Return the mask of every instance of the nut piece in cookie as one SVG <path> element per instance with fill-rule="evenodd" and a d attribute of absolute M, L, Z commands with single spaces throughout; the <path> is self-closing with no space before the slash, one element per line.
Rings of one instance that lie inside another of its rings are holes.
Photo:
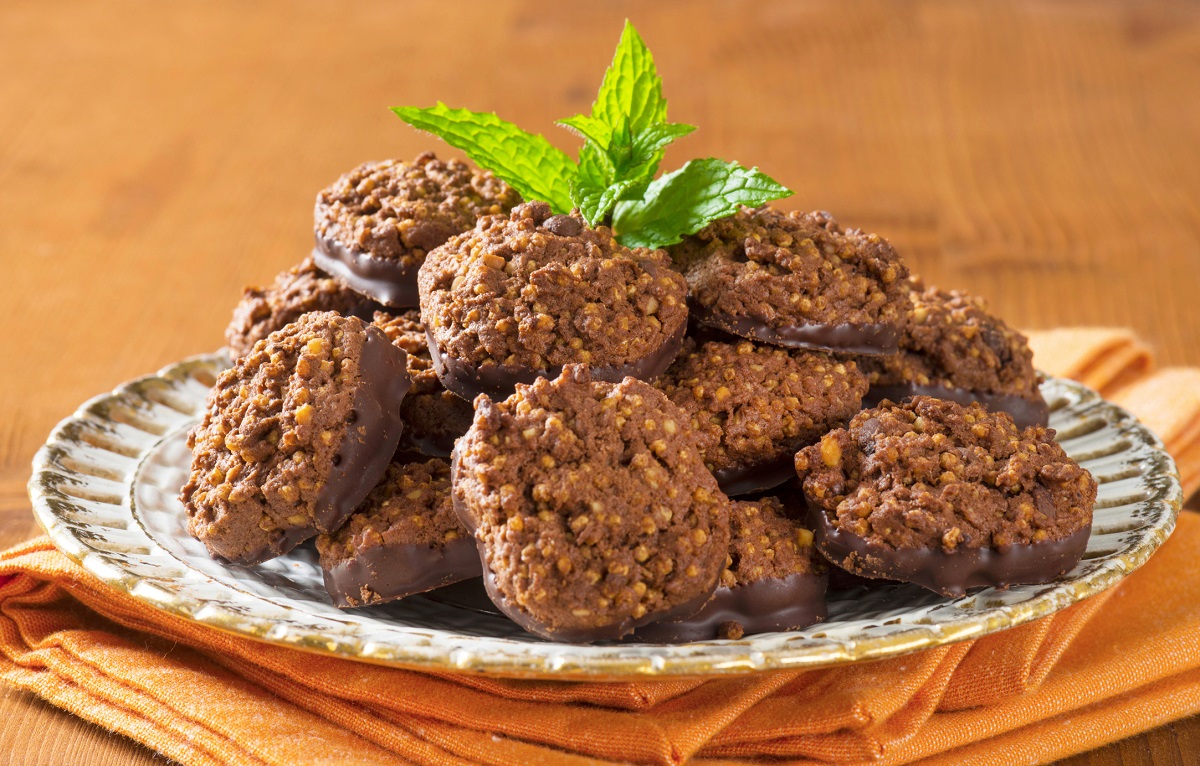
<path fill-rule="evenodd" d="M 447 389 L 469 400 L 481 392 L 497 398 L 509 395 L 517 383 L 531 383 L 539 377 L 556 377 L 565 364 L 588 363 L 594 379 L 615 382 L 629 376 L 648 381 L 666 369 L 678 351 L 687 324 L 686 285 L 663 251 L 626 248 L 617 243 L 608 227 L 589 228 L 576 216 L 553 215 L 547 203 L 531 202 L 519 206 L 508 216 L 483 217 L 474 229 L 430 253 L 420 273 L 421 312 L 437 372 Z"/>
<path fill-rule="evenodd" d="M 825 353 L 798 351 L 758 344 L 748 340 L 698 342 L 689 338 L 673 364 L 655 383 L 686 413 L 697 436 L 697 445 L 725 494 L 738 495 L 769 489 L 794 477 L 793 456 L 798 449 L 814 442 L 831 429 L 842 426 L 859 410 L 868 383 L 852 361 L 840 361 Z"/>
<path fill-rule="evenodd" d="M 234 359 L 248 354 L 255 343 L 309 312 L 318 311 L 331 311 L 348 316 L 370 317 L 371 301 L 345 286 L 317 268 L 310 257 L 298 265 L 277 275 L 272 286 L 263 288 L 247 287 L 224 334 Z"/>
<path fill-rule="evenodd" d="M 857 415 L 846 429 L 835 430 L 797 454 L 795 462 L 807 501 L 818 548 L 833 563 L 857 575 L 916 583 L 945 596 L 961 596 L 968 588 L 1048 582 L 1072 569 L 1081 557 L 1089 537 L 1097 485 L 1091 475 L 1066 455 L 1047 427 L 1017 428 L 1008 414 L 990 412 L 978 402 L 965 406 L 952 401 L 919 396 L 898 405 L 887 402 Z"/>
<path fill-rule="evenodd" d="M 978 400 L 990 409 L 1008 412 L 1019 427 L 1048 424 L 1049 409 L 1039 391 L 1039 382 L 1027 339 L 1000 319 L 988 313 L 983 300 L 961 291 L 946 292 L 933 287 L 921 290 L 919 286 L 911 293 L 914 308 L 900 341 L 900 353 L 893 356 L 859 358 L 859 365 L 871 383 L 865 400 L 868 407 L 887 399 L 897 402 L 912 395 L 927 395 L 967 403 Z"/>
<path fill-rule="evenodd" d="M 424 326 L 420 322 L 419 310 L 411 309 L 397 313 L 381 311 L 375 313 L 373 324 L 386 334 L 392 342 L 407 353 L 408 368 L 413 384 L 401 405 L 401 415 L 405 428 L 401 438 L 400 449 L 434 457 L 450 457 L 455 440 L 467 431 L 475 414 L 471 403 L 446 390 L 438 379 L 431 360 Z"/>
<path fill-rule="evenodd" d="M 474 530 L 485 570 L 484 582 L 496 606 L 526 630 L 550 639 L 581 642 L 621 638 L 647 622 L 694 613 L 712 594 L 725 561 L 729 538 L 728 502 L 698 455 L 685 416 L 658 389 L 630 377 L 616 384 L 592 380 L 586 367 L 569 365 L 557 380 L 540 379 L 500 403 L 480 396 L 473 426 L 456 444 L 453 489 L 456 508 L 467 527 Z"/>
<path fill-rule="evenodd" d="M 392 463 L 381 481 L 338 531 L 319 536 L 316 541 L 326 589 L 337 607 L 348 608 L 387 602 L 481 575 L 481 566 L 475 543 L 455 514 L 450 491 L 450 466 L 445 460 L 433 459 L 426 462 Z"/>
<path fill-rule="evenodd" d="M 842 230 L 827 212 L 789 213 L 765 208 L 745 209 L 717 221 L 670 249 L 676 266 L 688 280 L 693 318 L 700 323 L 740 336 L 782 346 L 863 354 L 895 354 L 903 323 L 911 308 L 906 283 L 907 267 L 884 238 L 854 229 Z"/>
<path fill-rule="evenodd" d="M 207 398 L 205 416 L 189 433 L 187 443 L 192 452 L 191 475 L 180 496 L 187 511 L 189 532 L 205 544 L 211 555 L 236 564 L 250 565 L 278 556 L 319 533 L 335 531 L 370 492 L 387 468 L 401 435 L 400 404 L 410 385 L 404 354 L 379 331 L 356 318 L 329 313 L 310 313 L 270 335 L 220 376 Z"/>
<path fill-rule="evenodd" d="M 365 163 L 347 173 L 318 194 L 315 209 L 315 248 L 313 257 L 317 265 L 357 291 L 385 305 L 402 308 L 417 306 L 417 273 L 428 252 L 455 235 L 471 229 L 479 216 L 506 213 L 521 200 L 518 194 L 488 171 L 475 170 L 459 160 L 440 161 L 431 153 L 423 153 L 410 163 L 393 160 Z"/>
<path fill-rule="evenodd" d="M 764 497 L 756 500 L 731 502 L 730 519 L 731 529 L 729 554 L 715 595 L 699 612 L 681 621 L 652 623 L 636 631 L 636 640 L 658 643 L 675 643 L 719 638 L 732 639 L 763 632 L 795 630 L 823 621 L 826 616 L 825 595 L 828 583 L 828 568 L 814 546 L 812 532 L 785 514 L 783 503 L 776 497 Z"/>

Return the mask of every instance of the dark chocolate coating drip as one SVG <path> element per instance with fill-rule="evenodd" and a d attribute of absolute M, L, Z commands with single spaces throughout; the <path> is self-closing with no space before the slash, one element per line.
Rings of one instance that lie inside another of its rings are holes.
<path fill-rule="evenodd" d="M 397 308 L 415 307 L 419 305 L 417 278 L 419 267 L 407 267 L 389 259 L 378 258 L 362 251 L 348 249 L 334 239 L 317 236 L 315 248 L 312 255 L 314 263 L 322 270 L 332 275 L 352 289 L 388 307 Z"/>
<path fill-rule="evenodd" d="M 452 455 L 458 436 L 448 433 L 439 433 L 423 436 L 414 435 L 412 428 L 407 428 L 400 439 L 399 449 L 416 453 L 423 456 L 447 458 Z"/>
<path fill-rule="evenodd" d="M 833 526 L 825 512 L 809 507 L 808 524 L 814 531 L 814 539 L 818 550 L 832 562 L 852 573 L 867 577 L 911 582 L 947 597 L 962 597 L 967 589 L 977 587 L 998 587 L 1049 582 L 1071 570 L 1079 561 L 1086 548 L 1091 529 L 1090 524 L 1059 540 L 1011 545 L 1003 549 L 987 547 L 973 548 L 960 547 L 947 554 L 941 547 L 931 548 L 894 549 L 839 530 Z"/>
<path fill-rule="evenodd" d="M 634 640 L 652 643 L 678 643 L 716 639 L 722 623 L 738 622 L 747 634 L 795 630 L 823 621 L 827 615 L 825 595 L 828 582 L 828 574 L 804 573 L 768 579 L 732 588 L 719 587 L 709 602 L 691 617 L 677 622 L 659 621 L 640 628 L 634 633 Z"/>
<path fill-rule="evenodd" d="M 339 608 L 362 606 L 362 590 L 364 586 L 378 597 L 369 603 L 383 603 L 480 576 L 482 570 L 474 539 L 462 537 L 440 546 L 418 545 L 382 545 L 369 548 L 323 572 L 325 588 Z"/>
<path fill-rule="evenodd" d="M 442 354 L 432 334 L 427 330 L 427 340 L 435 371 L 446 389 L 469 402 L 482 392 L 495 399 L 502 399 L 512 394 L 517 383 L 530 384 L 540 378 L 557 378 L 561 373 L 561 366 L 544 369 L 536 369 L 520 366 L 499 364 L 481 369 L 450 356 Z M 662 373 L 673 362 L 681 347 L 686 327 L 685 322 L 676 333 L 669 337 L 657 350 L 634 362 L 625 364 L 590 366 L 592 380 L 616 383 L 628 376 L 648 381 Z"/>
<path fill-rule="evenodd" d="M 909 397 L 921 395 L 953 401 L 965 405 L 977 401 L 993 412 L 1002 411 L 1012 416 L 1017 426 L 1022 429 L 1035 425 L 1046 426 L 1049 420 L 1049 406 L 1040 396 L 1034 400 L 1010 394 L 998 394 L 934 385 L 901 384 L 871 386 L 863 400 L 863 408 L 868 409 L 876 406 L 885 399 L 898 403 Z"/>
<path fill-rule="evenodd" d="M 853 324 L 803 324 L 774 326 L 746 317 L 739 317 L 715 311 L 694 301 L 689 301 L 691 316 L 698 323 L 735 335 L 778 346 L 864 355 L 887 355 L 898 353 L 901 333 L 899 326 L 881 323 Z"/>
<path fill-rule="evenodd" d="M 777 487 L 795 476 L 794 455 L 789 453 L 772 460 L 746 467 L 736 467 L 717 469 L 712 471 L 722 492 L 729 496 L 739 496 L 763 491 Z"/>

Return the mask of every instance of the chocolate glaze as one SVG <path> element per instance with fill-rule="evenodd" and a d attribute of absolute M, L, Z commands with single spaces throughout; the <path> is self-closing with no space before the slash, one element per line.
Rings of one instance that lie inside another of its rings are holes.
<path fill-rule="evenodd" d="M 871 578 L 880 578 L 914 583 L 944 596 L 953 597 L 963 596 L 968 588 L 1046 583 L 1069 571 L 1077 564 L 1086 548 L 1091 529 L 1091 523 L 1060 540 L 1011 545 L 1004 549 L 984 547 L 974 549 L 961 547 L 948 554 L 941 547 L 897 550 L 838 530 L 830 521 L 825 512 L 809 507 L 808 524 L 814 531 L 814 541 L 819 551 L 832 562 L 852 573 Z"/>
<path fill-rule="evenodd" d="M 215 559 L 239 565 L 253 565 L 286 553 L 302 542 L 320 533 L 335 531 L 373 489 L 390 463 L 403 429 L 399 413 L 399 404 L 411 386 L 406 353 L 392 344 L 382 332 L 368 325 L 359 363 L 360 383 L 354 395 L 351 408 L 352 420 L 334 458 L 334 464 L 315 501 L 314 522 L 306 526 L 276 531 L 276 537 L 253 554 L 233 560 L 214 555 Z"/>
<path fill-rule="evenodd" d="M 473 401 L 478 394 L 484 393 L 494 398 L 505 398 L 514 392 L 516 383 L 530 384 L 539 378 L 556 378 L 561 374 L 562 366 L 544 369 L 536 369 L 513 365 L 497 365 L 481 369 L 450 356 L 442 354 L 431 332 L 427 331 L 427 340 L 435 371 L 446 389 L 468 401 Z M 674 360 L 681 347 L 687 324 L 683 323 L 676 333 L 670 336 L 657 350 L 634 362 L 620 365 L 590 366 L 592 380 L 617 383 L 628 376 L 643 380 L 651 380 L 666 370 Z"/>
<path fill-rule="evenodd" d="M 885 399 L 898 403 L 909 397 L 920 395 L 954 401 L 963 405 L 978 401 L 992 411 L 1002 411 L 1011 415 L 1018 427 L 1022 429 L 1036 425 L 1046 426 L 1049 420 L 1049 406 L 1040 396 L 1034 400 L 1010 394 L 998 394 L 934 385 L 901 384 L 897 385 L 872 385 L 863 399 L 863 408 L 868 409 L 876 406 Z"/>
<path fill-rule="evenodd" d="M 716 639 L 722 623 L 738 622 L 746 634 L 793 630 L 823 621 L 826 616 L 825 594 L 829 575 L 806 573 L 764 580 L 732 588 L 718 587 L 710 601 L 695 614 L 683 620 L 675 622 L 660 621 L 637 628 L 633 640 L 652 643 L 678 643 Z"/>
<path fill-rule="evenodd" d="M 488 597 L 500 612 L 528 632 L 548 640 L 572 643 L 592 643 L 597 641 L 618 640 L 632 633 L 640 627 L 656 621 L 677 621 L 694 614 L 710 599 L 715 589 L 708 590 L 699 597 L 668 611 L 646 615 L 640 619 L 627 618 L 619 622 L 590 629 L 565 629 L 553 630 L 537 621 L 519 607 L 504 597 L 497 591 L 493 573 L 484 566 L 482 578 Z M 484 553 L 480 548 L 480 559 Z"/>
<path fill-rule="evenodd" d="M 899 352 L 900 327 L 884 323 L 862 324 L 805 324 L 773 326 L 751 318 L 735 316 L 713 310 L 689 299 L 690 315 L 696 322 L 735 335 L 773 345 L 865 355 L 887 355 Z"/>
<path fill-rule="evenodd" d="M 736 496 L 759 492 L 777 487 L 795 476 L 794 456 L 789 453 L 772 460 L 746 467 L 735 467 L 712 470 L 713 475 L 716 479 L 722 492 L 729 496 Z"/>
<path fill-rule="evenodd" d="M 392 260 L 375 257 L 363 251 L 349 250 L 336 240 L 317 235 L 315 248 L 312 255 L 313 261 L 319 268 L 335 277 L 354 290 L 386 306 L 394 308 L 407 308 L 419 305 L 417 278 L 419 267 L 406 267 Z"/>
<path fill-rule="evenodd" d="M 462 537 L 441 546 L 415 545 L 384 545 L 372 547 L 323 571 L 325 588 L 339 608 L 363 606 L 362 589 L 366 588 L 377 596 L 370 604 L 382 603 L 480 576 L 482 570 L 474 539 Z"/>
<path fill-rule="evenodd" d="M 477 526 L 457 493 L 452 491 L 452 500 L 453 508 L 461 523 L 473 537 Z M 460 453 L 456 445 L 451 455 L 451 488 L 458 484 L 458 475 L 460 468 Z"/>

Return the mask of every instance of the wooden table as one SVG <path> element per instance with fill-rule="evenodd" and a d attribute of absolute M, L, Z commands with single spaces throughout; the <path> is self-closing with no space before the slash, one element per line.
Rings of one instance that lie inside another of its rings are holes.
<path fill-rule="evenodd" d="M 1194 4 L 1021 2 L 1009 4 L 897 3 L 610 3 L 552 11 L 535 2 L 297 4 L 216 2 L 201 4 L 6 0 L 0 8 L 0 316 L 0 546 L 37 534 L 23 491 L 30 458 L 53 424 L 86 398 L 178 358 L 215 348 L 244 282 L 264 282 L 308 252 L 313 194 L 340 173 L 366 158 L 409 157 L 438 143 L 402 125 L 385 107 L 436 101 L 495 111 L 573 150 L 575 141 L 552 121 L 588 107 L 626 15 L 633 18 L 657 57 L 674 118 L 701 126 L 668 154 L 666 168 L 708 154 L 760 166 L 797 191 L 786 207 L 832 210 L 842 222 L 884 234 L 931 282 L 978 291 L 1009 321 L 1025 327 L 1083 324 L 1129 325 L 1149 340 L 1165 364 L 1200 364 L 1200 8 Z M 0 690 L 0 753 L 22 764 L 149 764 L 163 759 L 22 694 Z M 1067 761 L 1073 764 L 1185 764 L 1200 759 L 1200 720 L 1192 719 Z"/>

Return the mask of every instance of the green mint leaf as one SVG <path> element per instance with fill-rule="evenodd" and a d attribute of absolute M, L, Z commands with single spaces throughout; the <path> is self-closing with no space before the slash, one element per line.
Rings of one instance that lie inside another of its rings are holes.
<path fill-rule="evenodd" d="M 490 113 L 476 112 L 465 109 L 451 109 L 439 101 L 434 108 L 393 107 L 392 111 L 411 126 L 437 135 L 450 145 L 461 150 L 480 166 L 488 169 L 519 192 L 527 200 L 542 200 L 548 202 L 555 213 L 569 213 L 572 207 L 571 182 L 576 172 L 575 163 L 563 152 L 552 145 L 541 134 L 530 134 Z"/>
<path fill-rule="evenodd" d="M 606 72 L 592 109 L 592 117 L 610 126 L 616 126 L 623 115 L 627 118 L 630 131 L 634 134 L 640 133 L 653 124 L 666 122 L 666 103 L 662 93 L 662 81 L 657 72 L 652 55 L 633 25 L 627 20 L 612 62 Z"/>
<path fill-rule="evenodd" d="M 577 175 L 571 186 L 572 201 L 589 225 L 595 226 L 603 222 L 615 204 L 630 188 L 632 181 L 616 181 L 614 168 L 608 155 L 595 143 L 588 140 L 580 151 L 579 168 Z"/>
<path fill-rule="evenodd" d="M 597 118 L 586 115 L 579 114 L 556 122 L 557 125 L 570 128 L 586 139 L 590 140 L 602 147 L 607 148 L 612 138 L 612 127 Z"/>
<path fill-rule="evenodd" d="M 683 237 L 695 233 L 712 221 L 731 215 L 742 205 L 754 206 L 791 195 L 791 191 L 755 168 L 748 169 L 734 163 L 708 158 L 689 162 L 677 171 L 663 176 L 649 185 L 641 203 L 627 201 L 616 205 L 614 227 L 619 233 L 617 237 L 624 246 L 659 248 L 679 242 Z"/>
<path fill-rule="evenodd" d="M 640 132 L 634 137 L 632 142 L 633 154 L 635 158 L 644 158 L 639 161 L 645 163 L 651 161 L 654 156 L 672 142 L 696 130 L 696 126 L 683 123 L 657 123 Z"/>

